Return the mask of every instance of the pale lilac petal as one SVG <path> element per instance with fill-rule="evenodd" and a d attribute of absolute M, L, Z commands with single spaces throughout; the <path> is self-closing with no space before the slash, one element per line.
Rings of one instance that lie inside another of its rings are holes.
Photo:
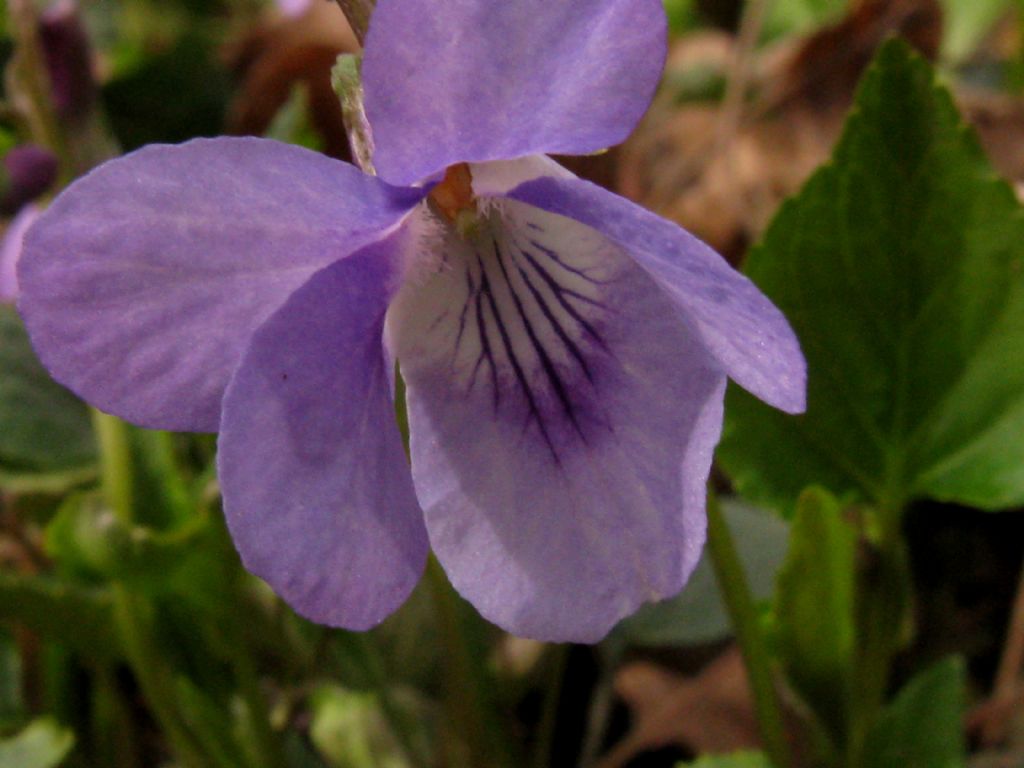
<path fill-rule="evenodd" d="M 661 0 L 518 0 L 509 3 L 490 0 L 378 0 L 371 23 L 362 67 L 366 111 L 375 135 L 375 167 L 382 177 L 393 184 L 410 184 L 459 161 L 480 162 L 543 153 L 586 154 L 621 142 L 645 112 L 660 77 L 666 49 L 666 22 Z"/>
<path fill-rule="evenodd" d="M 405 288 L 388 313 L 388 342 L 395 348 L 407 386 L 414 481 L 433 547 L 456 589 L 474 604 L 484 616 L 513 633 L 550 641 L 595 641 L 641 604 L 677 593 L 696 564 L 704 539 L 705 485 L 720 427 L 725 376 L 652 280 L 619 249 L 589 228 L 509 200 L 491 213 L 473 246 L 451 238 L 446 242 L 444 267 Z"/>
<path fill-rule="evenodd" d="M 28 204 L 22 208 L 18 214 L 8 225 L 0 242 L 0 302 L 14 302 L 18 295 L 18 284 L 16 268 L 22 253 L 24 236 L 29 227 L 33 224 L 40 214 L 39 208 L 33 204 Z"/>
<path fill-rule="evenodd" d="M 744 276 L 732 269 L 715 251 L 683 229 L 618 196 L 581 179 L 545 178 L 528 182 L 509 193 L 511 197 L 589 225 L 622 247 L 665 291 L 730 377 L 765 402 L 792 414 L 805 410 L 806 367 L 799 343 L 782 313 Z"/>
<path fill-rule="evenodd" d="M 182 430 L 213 431 L 217 429 L 222 393 L 252 331 L 318 269 L 379 238 L 415 204 L 421 193 L 391 188 L 348 165 L 300 148 L 250 137 L 192 141 L 182 146 L 152 146 L 98 168 L 62 193 L 28 233 L 19 272 L 22 293 L 19 304 L 38 354 L 53 376 L 93 405 L 144 426 Z"/>
<path fill-rule="evenodd" d="M 417 582 L 425 562 L 427 539 L 394 415 L 382 342 L 382 330 L 397 249 L 410 235 L 401 232 L 323 270 L 297 291 L 257 332 L 226 392 L 218 461 L 227 521 L 246 568 L 267 581 L 298 612 L 315 621 L 355 629 L 366 629 L 382 620 L 402 602 Z"/>

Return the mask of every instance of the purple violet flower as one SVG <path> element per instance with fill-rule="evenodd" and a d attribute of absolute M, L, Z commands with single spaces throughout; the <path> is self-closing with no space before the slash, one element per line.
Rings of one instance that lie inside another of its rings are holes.
<path fill-rule="evenodd" d="M 489 619 L 516 634 L 549 640 L 595 641 L 640 604 L 678 593 L 698 561 L 705 534 L 705 485 L 720 429 L 726 376 L 778 408 L 794 413 L 804 409 L 806 366 L 784 316 L 746 279 L 685 230 L 567 172 L 540 153 L 590 153 L 624 139 L 647 107 L 659 79 L 667 40 L 661 0 L 378 0 L 361 69 L 379 178 L 309 151 L 260 139 L 227 138 L 149 147 L 104 165 L 68 188 L 29 232 L 20 269 L 23 313 L 38 352 L 55 377 L 98 407 L 148 427 L 219 432 L 219 471 L 227 520 L 244 562 L 307 618 L 353 629 L 372 627 L 402 603 L 421 575 L 430 542 L 455 587 Z M 406 384 L 412 473 L 394 419 L 390 381 L 396 357 Z"/>

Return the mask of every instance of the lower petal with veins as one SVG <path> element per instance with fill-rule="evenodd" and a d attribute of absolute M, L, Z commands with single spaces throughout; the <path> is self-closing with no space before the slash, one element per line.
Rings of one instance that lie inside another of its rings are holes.
<path fill-rule="evenodd" d="M 486 206 L 479 230 L 466 241 L 452 235 L 437 245 L 443 253 L 426 274 L 413 275 L 389 310 L 387 335 L 407 383 L 414 481 L 432 544 L 454 585 L 488 618 L 515 633 L 550 640 L 595 641 L 640 604 L 678 592 L 696 563 L 704 538 L 704 488 L 720 426 L 724 376 L 654 283 L 623 253 L 592 229 L 511 200 Z"/>

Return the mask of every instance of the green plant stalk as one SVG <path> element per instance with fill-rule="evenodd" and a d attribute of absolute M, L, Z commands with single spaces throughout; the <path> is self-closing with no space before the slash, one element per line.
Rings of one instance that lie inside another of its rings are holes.
<path fill-rule="evenodd" d="M 198 768 L 207 765 L 202 747 L 189 731 L 180 715 L 172 671 L 165 665 L 152 636 L 151 606 L 122 583 L 115 583 L 112 588 L 115 621 L 129 662 L 148 703 L 175 752 L 186 765 Z M 115 515 L 129 525 L 134 517 L 134 492 L 132 476 L 132 459 L 127 425 L 115 417 L 93 410 L 92 417 L 100 454 L 101 482 L 105 496 Z"/>
<path fill-rule="evenodd" d="M 171 670 L 166 666 L 156 649 L 156 645 L 152 636 L 147 606 L 142 598 L 134 594 L 121 583 L 113 586 L 115 618 L 129 662 L 148 704 L 176 754 L 188 767 L 201 768 L 206 766 L 205 751 L 188 730 L 178 712 L 178 703 Z"/>
<path fill-rule="evenodd" d="M 347 634 L 347 638 L 353 651 L 357 654 L 372 687 L 378 697 L 382 711 L 410 765 L 416 768 L 422 768 L 430 763 L 428 756 L 423 755 L 414 740 L 413 733 L 415 728 L 410 717 L 395 700 L 389 686 L 390 682 L 380 650 L 365 633 L 352 632 Z"/>
<path fill-rule="evenodd" d="M 533 768 L 545 768 L 550 762 L 557 724 L 559 706 L 567 668 L 570 645 L 560 644 L 551 648 L 550 670 L 547 689 L 545 693 L 539 731 L 533 754 Z"/>
<path fill-rule="evenodd" d="M 850 674 L 850 701 L 846 764 L 850 768 L 870 768 L 866 763 L 865 746 L 869 735 L 885 702 L 894 657 L 906 640 L 910 599 L 909 567 L 905 544 L 896 521 L 902 519 L 899 510 L 883 509 L 879 514 L 879 531 L 874 540 L 869 536 L 868 554 L 860 568 L 857 585 L 857 653 Z"/>
<path fill-rule="evenodd" d="M 113 668 L 105 663 L 94 667 L 95 683 L 92 698 L 93 711 L 91 729 L 94 757 L 96 763 L 111 768 L 142 768 L 142 761 L 139 753 L 138 728 L 134 712 L 119 691 Z"/>
<path fill-rule="evenodd" d="M 484 694 L 484 681 L 462 632 L 462 624 L 455 595 L 442 568 L 434 556 L 430 554 L 426 569 L 426 576 L 429 580 L 438 614 L 444 649 L 447 689 L 445 694 L 452 722 L 465 736 L 473 765 L 504 766 L 510 768 L 513 763 L 508 749 L 491 717 L 492 712 Z"/>
<path fill-rule="evenodd" d="M 236 636 L 237 647 L 242 651 L 234 655 L 232 665 L 243 701 L 248 712 L 251 732 L 260 761 L 259 765 L 269 768 L 286 765 L 287 761 L 282 744 L 270 722 L 270 714 L 265 697 L 260 689 L 258 677 L 254 668 L 249 650 L 240 636 Z"/>
<path fill-rule="evenodd" d="M 775 768 L 787 768 L 791 765 L 789 745 L 786 738 L 780 704 L 774 685 L 769 653 L 745 573 L 716 495 L 709 489 L 707 505 L 708 525 L 708 549 L 720 589 L 731 618 L 736 638 L 740 646 L 747 671 L 765 751 Z"/>

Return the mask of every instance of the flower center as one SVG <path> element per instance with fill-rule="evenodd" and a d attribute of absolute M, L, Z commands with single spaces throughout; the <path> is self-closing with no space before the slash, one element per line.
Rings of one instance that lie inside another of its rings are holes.
<path fill-rule="evenodd" d="M 477 203 L 472 186 L 472 175 L 468 163 L 460 163 L 447 168 L 443 180 L 429 193 L 429 199 L 433 209 L 449 222 L 464 239 L 469 239 L 479 231 L 480 218 Z"/>

